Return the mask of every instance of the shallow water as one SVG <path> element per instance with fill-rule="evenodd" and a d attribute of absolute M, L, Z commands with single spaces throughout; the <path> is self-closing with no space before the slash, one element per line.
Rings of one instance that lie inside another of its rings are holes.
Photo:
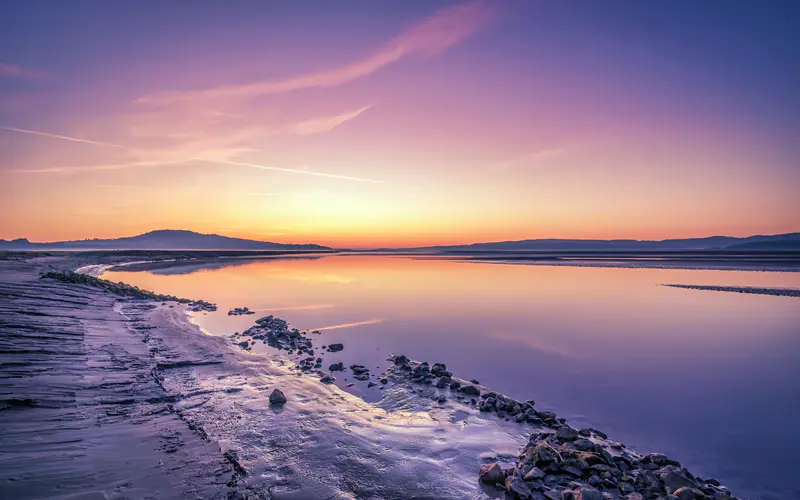
<path fill-rule="evenodd" d="M 383 368 L 389 352 L 402 352 L 415 359 L 443 362 L 458 376 L 475 379 L 516 399 L 536 399 L 538 408 L 554 410 L 574 427 L 593 426 L 641 452 L 661 451 L 678 460 L 695 473 L 716 477 L 740 496 L 756 498 L 800 497 L 800 490 L 793 484 L 794 450 L 800 443 L 800 428 L 794 420 L 800 404 L 800 299 L 660 287 L 662 283 L 800 288 L 800 273 L 511 265 L 381 256 L 326 256 L 320 258 L 217 262 L 209 265 L 183 264 L 145 272 L 108 272 L 102 276 L 156 291 L 217 302 L 219 312 L 196 315 L 196 322 L 212 334 L 225 335 L 248 328 L 255 319 L 270 313 L 285 319 L 297 328 L 322 330 L 314 344 L 344 343 L 343 352 L 325 355 L 324 366 L 340 361 Z M 378 400 L 380 392 L 361 383 L 347 389 L 370 400 Z M 245 305 L 258 312 L 253 316 L 227 316 L 227 309 Z M 354 382 L 339 374 L 342 386 Z"/>

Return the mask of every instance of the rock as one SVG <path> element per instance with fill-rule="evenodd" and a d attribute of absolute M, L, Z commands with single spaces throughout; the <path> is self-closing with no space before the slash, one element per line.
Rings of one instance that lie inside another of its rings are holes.
<path fill-rule="evenodd" d="M 405 355 L 399 355 L 392 358 L 393 363 L 396 365 L 404 365 L 408 364 L 409 360 Z"/>
<path fill-rule="evenodd" d="M 584 438 L 580 438 L 575 440 L 573 444 L 576 449 L 584 451 L 589 451 L 594 450 L 596 445 L 590 440 Z"/>
<path fill-rule="evenodd" d="M 476 396 L 480 395 L 480 391 L 477 387 L 473 386 L 464 386 L 461 390 L 463 391 L 462 392 L 468 395 L 472 395 Z"/>
<path fill-rule="evenodd" d="M 431 368 L 430 372 L 436 375 L 444 374 L 447 372 L 446 365 L 442 363 L 434 363 L 434 364 Z"/>
<path fill-rule="evenodd" d="M 707 497 L 703 492 L 695 488 L 687 487 L 682 487 L 673 492 L 672 494 L 680 500 L 697 500 L 706 499 Z"/>
<path fill-rule="evenodd" d="M 563 440 L 573 440 L 577 439 L 579 435 L 578 431 L 568 426 L 561 426 L 556 432 L 556 437 Z"/>
<path fill-rule="evenodd" d="M 452 381 L 454 382 L 451 382 L 449 387 L 451 391 L 456 391 L 460 389 L 461 385 L 461 383 L 457 381 Z"/>
<path fill-rule="evenodd" d="M 330 352 L 338 352 L 343 350 L 344 345 L 340 343 L 337 343 L 333 344 L 329 344 L 328 348 Z"/>
<path fill-rule="evenodd" d="M 330 365 L 328 370 L 332 372 L 337 371 L 344 371 L 344 366 L 342 362 L 338 362 L 340 363 L 335 363 Z"/>
<path fill-rule="evenodd" d="M 336 379 L 328 374 L 320 379 L 321 382 L 326 383 L 333 383 Z"/>
<path fill-rule="evenodd" d="M 281 405 L 286 404 L 287 400 L 285 396 L 279 389 L 275 389 L 270 395 L 269 398 L 270 404 L 277 405 Z"/>
<path fill-rule="evenodd" d="M 531 481 L 543 478 L 546 473 L 537 467 L 533 467 L 524 477 L 524 481 Z"/>
<path fill-rule="evenodd" d="M 643 495 L 642 494 L 637 492 L 627 494 L 624 498 L 624 500 L 645 500 Z"/>
<path fill-rule="evenodd" d="M 506 490 L 513 499 L 522 499 L 527 500 L 531 498 L 531 491 L 522 479 L 517 476 L 509 476 L 505 481 Z"/>
<path fill-rule="evenodd" d="M 350 368 L 354 374 L 359 375 L 365 374 L 369 372 L 369 369 L 362 365 L 358 365 L 354 364 L 350 366 Z"/>
<path fill-rule="evenodd" d="M 480 385 L 480 382 L 479 381 L 475 379 L 471 379 L 470 381 L 471 383 L 476 385 Z"/>
<path fill-rule="evenodd" d="M 384 377 L 379 380 L 380 383 L 385 385 L 388 384 L 388 379 Z"/>
<path fill-rule="evenodd" d="M 677 490 L 684 487 L 691 488 L 697 487 L 696 483 L 681 473 L 680 470 L 674 467 L 675 470 L 669 470 L 660 477 L 664 483 L 667 493 L 672 494 Z"/>
<path fill-rule="evenodd" d="M 377 385 L 377 384 L 371 381 L 367 384 L 368 389 L 369 388 L 371 388 Z"/>
<path fill-rule="evenodd" d="M 582 486 L 573 492 L 573 496 L 575 500 L 604 500 L 603 494 L 595 488 L 590 486 Z"/>
<path fill-rule="evenodd" d="M 479 478 L 481 482 L 488 484 L 502 484 L 505 479 L 505 475 L 501 467 L 498 463 L 493 463 L 480 466 Z"/>

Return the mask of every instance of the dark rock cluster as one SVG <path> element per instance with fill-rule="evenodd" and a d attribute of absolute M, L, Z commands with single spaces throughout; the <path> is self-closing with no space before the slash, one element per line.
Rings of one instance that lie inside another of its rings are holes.
<path fill-rule="evenodd" d="M 250 310 L 249 309 L 248 307 L 244 307 L 238 308 L 238 307 L 232 309 L 228 311 L 228 315 L 230 316 L 243 315 L 250 315 L 255 314 L 255 312 Z"/>
<path fill-rule="evenodd" d="M 588 429 L 577 430 L 563 424 L 552 431 L 533 433 L 514 466 L 504 469 L 498 462 L 482 465 L 478 476 L 482 483 L 504 489 L 509 497 L 516 499 L 551 500 L 600 500 L 609 499 L 632 500 L 734 500 L 729 491 L 713 479 L 704 480 L 694 476 L 677 462 L 657 453 L 640 456 L 615 443 L 608 441 L 603 433 Z"/>
<path fill-rule="evenodd" d="M 193 302 L 188 299 L 180 298 L 170 295 L 158 294 L 121 282 L 115 283 L 111 281 L 84 274 L 66 271 L 67 272 L 48 272 L 42 275 L 40 279 L 54 279 L 63 282 L 91 286 L 97 288 L 119 295 L 136 299 L 160 301 L 162 302 L 173 301 L 189 304 Z"/>
<path fill-rule="evenodd" d="M 291 353 L 304 354 L 314 357 L 313 342 L 297 329 L 289 329 L 288 324 L 282 319 L 270 315 L 257 320 L 254 326 L 244 331 L 243 334 L 249 336 L 255 340 L 262 340 L 270 346 L 277 349 L 289 351 Z M 311 366 L 316 365 L 315 361 Z"/>

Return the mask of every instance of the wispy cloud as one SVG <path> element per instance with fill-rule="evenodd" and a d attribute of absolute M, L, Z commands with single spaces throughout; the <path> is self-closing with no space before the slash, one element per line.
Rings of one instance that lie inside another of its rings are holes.
<path fill-rule="evenodd" d="M 67 141 L 83 143 L 104 146 L 129 150 L 133 149 L 125 146 L 114 144 L 66 136 L 24 129 L 3 126 L 2 129 L 21 133 L 41 136 L 65 140 Z"/>
<path fill-rule="evenodd" d="M 561 155 L 565 152 L 563 148 L 549 148 L 528 153 L 503 161 L 491 165 L 492 170 L 508 170 L 516 168 L 527 167 L 538 165 L 547 160 L 552 159 Z"/>
<path fill-rule="evenodd" d="M 371 179 L 305 170 L 287 168 L 240 162 L 230 161 L 207 157 L 194 156 L 172 160 L 146 160 L 129 162 L 125 163 L 61 167 L 52 167 L 37 169 L 14 170 L 19 173 L 72 173 L 81 171 L 114 170 L 142 167 L 155 167 L 167 164 L 176 164 L 194 162 L 203 162 L 226 165 L 242 166 L 260 169 L 346 180 L 373 183 L 382 183 L 382 181 Z M 141 151 L 126 146 L 42 132 L 10 127 L 0 127 L 5 130 L 75 142 L 118 148 L 140 153 Z"/>
<path fill-rule="evenodd" d="M 48 78 L 48 74 L 44 72 L 19 66 L 7 64 L 0 62 L 0 77 L 21 78 L 31 80 L 42 80 Z"/>
<path fill-rule="evenodd" d="M 246 195 L 252 196 L 269 197 L 277 196 L 280 194 L 278 193 L 271 193 L 251 192 L 247 192 Z"/>
<path fill-rule="evenodd" d="M 337 86 L 371 74 L 388 65 L 408 56 L 415 55 L 432 56 L 458 43 L 482 27 L 490 18 L 491 11 L 487 2 L 478 0 L 444 8 L 388 42 L 384 47 L 368 56 L 343 66 L 309 74 L 287 78 L 282 80 L 270 80 L 241 85 L 231 85 L 201 90 L 171 92 L 142 96 L 137 102 L 161 105 L 168 105 L 182 102 L 231 98 L 249 98 L 310 88 L 329 87 Z"/>
<path fill-rule="evenodd" d="M 108 171 L 138 168 L 158 167 L 186 163 L 188 162 L 182 160 L 180 161 L 137 161 L 124 163 L 106 164 L 71 166 L 64 166 L 29 169 L 19 169 L 11 170 L 11 172 L 18 173 L 34 174 L 51 173 L 68 174 L 80 172 L 95 171 Z"/>
<path fill-rule="evenodd" d="M 338 115 L 316 118 L 299 122 L 291 127 L 291 131 L 300 135 L 308 135 L 320 133 L 328 131 L 342 124 L 355 118 L 373 106 L 370 105 L 351 111 L 343 113 Z"/>

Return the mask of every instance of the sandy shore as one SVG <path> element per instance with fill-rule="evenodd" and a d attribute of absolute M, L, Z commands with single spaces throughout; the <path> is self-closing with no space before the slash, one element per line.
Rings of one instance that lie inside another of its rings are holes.
<path fill-rule="evenodd" d="M 151 302 L 120 297 L 92 287 L 39 278 L 44 271 L 76 268 L 90 264 L 76 257 L 64 256 L 0 261 L 0 327 L 2 331 L 0 423 L 0 498 L 270 498 L 317 499 L 356 498 L 504 498 L 505 490 L 478 480 L 480 466 L 495 462 L 513 469 L 532 432 L 554 433 L 564 423 L 554 418 L 510 419 L 497 403 L 486 411 L 488 389 L 476 385 L 477 394 L 461 398 L 418 377 L 416 383 L 396 375 L 375 405 L 297 371 L 295 364 L 280 356 L 249 353 L 227 338 L 207 335 L 188 321 L 184 305 L 176 302 Z M 286 405 L 270 405 L 269 394 L 277 388 L 287 396 Z M 619 445 L 598 436 L 590 434 L 598 447 L 620 450 Z M 641 457 L 625 449 L 625 455 L 638 464 Z"/>

